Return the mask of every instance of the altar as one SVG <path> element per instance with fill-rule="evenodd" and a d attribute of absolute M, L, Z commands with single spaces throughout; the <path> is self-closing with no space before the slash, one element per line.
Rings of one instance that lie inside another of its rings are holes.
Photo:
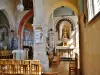
<path fill-rule="evenodd" d="M 73 48 L 71 48 L 64 46 L 57 46 L 56 48 L 56 52 L 60 53 L 60 58 L 72 58 L 73 50 Z"/>

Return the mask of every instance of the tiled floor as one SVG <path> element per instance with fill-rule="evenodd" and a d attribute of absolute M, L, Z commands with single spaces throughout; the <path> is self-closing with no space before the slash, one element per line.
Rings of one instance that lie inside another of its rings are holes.
<path fill-rule="evenodd" d="M 69 62 L 65 61 L 61 61 L 59 65 L 54 65 L 48 70 L 51 72 L 58 72 L 58 75 L 68 75 L 69 69 Z"/>

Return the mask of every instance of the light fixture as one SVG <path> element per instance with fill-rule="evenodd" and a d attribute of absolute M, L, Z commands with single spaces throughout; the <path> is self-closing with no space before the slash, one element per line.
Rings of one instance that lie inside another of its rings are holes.
<path fill-rule="evenodd" d="M 19 11 L 23 11 L 24 9 L 23 2 L 24 1 L 20 0 L 20 4 L 17 5 L 17 10 Z"/>

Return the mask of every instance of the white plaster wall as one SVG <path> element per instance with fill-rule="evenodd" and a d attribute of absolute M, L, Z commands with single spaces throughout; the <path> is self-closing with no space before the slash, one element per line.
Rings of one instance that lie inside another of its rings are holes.
<path fill-rule="evenodd" d="M 54 21 L 52 14 L 51 14 L 49 18 L 48 25 L 48 30 L 51 29 L 53 29 L 53 19 Z"/>
<path fill-rule="evenodd" d="M 6 6 L 4 0 L 0 0 L 0 10 L 5 8 Z"/>

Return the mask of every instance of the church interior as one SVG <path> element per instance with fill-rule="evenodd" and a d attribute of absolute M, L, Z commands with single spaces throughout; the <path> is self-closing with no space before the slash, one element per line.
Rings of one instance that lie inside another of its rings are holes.
<path fill-rule="evenodd" d="M 100 69 L 99 65 L 100 61 L 99 59 L 100 55 L 100 32 L 100 0 L 0 0 L 0 75 L 100 75 Z"/>

